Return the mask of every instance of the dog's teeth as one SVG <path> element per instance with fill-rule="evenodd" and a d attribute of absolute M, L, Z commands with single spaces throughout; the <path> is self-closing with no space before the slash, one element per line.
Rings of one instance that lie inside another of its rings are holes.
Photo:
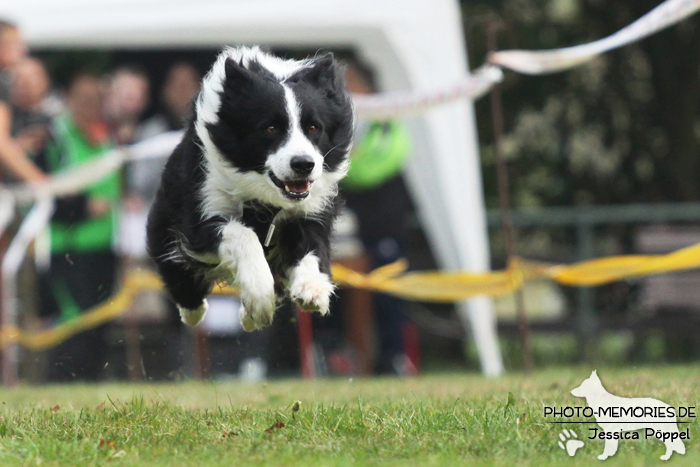
<path fill-rule="evenodd" d="M 288 185 L 284 184 L 286 185 L 284 185 L 285 189 L 286 192 L 290 192 L 291 191 Z"/>

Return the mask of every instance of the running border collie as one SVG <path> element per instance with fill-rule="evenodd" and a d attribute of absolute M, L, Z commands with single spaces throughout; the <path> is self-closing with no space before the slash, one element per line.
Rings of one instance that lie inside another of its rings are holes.
<path fill-rule="evenodd" d="M 185 324 L 195 326 L 201 321 L 207 309 L 206 297 L 217 282 L 232 283 L 240 288 L 243 307 L 240 314 L 243 327 L 247 332 L 270 325 L 279 299 L 287 294 L 304 310 L 327 314 L 333 287 L 330 280 L 330 231 L 338 206 L 337 185 L 347 171 L 354 121 L 351 99 L 345 88 L 344 71 L 331 54 L 301 61 L 280 59 L 253 47 L 225 48 L 205 78 L 195 104 L 194 114 L 181 141 L 167 162 L 156 198 L 149 214 L 147 233 L 149 252 Z"/>

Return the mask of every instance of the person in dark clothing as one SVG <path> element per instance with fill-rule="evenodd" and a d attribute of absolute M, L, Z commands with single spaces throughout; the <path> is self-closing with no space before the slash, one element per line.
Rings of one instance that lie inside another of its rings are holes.
<path fill-rule="evenodd" d="M 172 66 L 168 72 L 161 94 L 161 111 L 147 119 L 136 128 L 134 135 L 136 141 L 141 141 L 166 132 L 182 130 L 193 110 L 192 101 L 199 92 L 201 77 L 198 71 L 190 64 L 182 62 Z M 137 197 L 146 209 L 152 203 L 160 181 L 160 176 L 166 160 L 155 160 L 133 161 L 127 169 L 127 184 L 129 192 L 129 197 Z"/>
<path fill-rule="evenodd" d="M 403 256 L 404 235 L 407 225 L 407 215 L 411 208 L 410 199 L 401 175 L 404 163 L 410 153 L 411 147 L 408 131 L 401 123 L 393 121 L 381 122 L 360 122 L 355 134 L 355 144 L 350 157 L 351 163 L 348 174 L 341 184 L 347 207 L 355 213 L 359 226 L 359 236 L 370 259 L 372 268 L 376 268 L 395 262 Z M 404 330 L 406 322 L 402 301 L 390 295 L 378 293 L 373 295 L 378 338 L 378 353 L 374 371 L 381 374 L 411 374 L 416 370 L 406 356 L 404 341 Z M 367 70 L 350 60 L 345 74 L 349 89 L 355 93 L 368 93 L 375 91 Z"/>
<path fill-rule="evenodd" d="M 42 106 L 48 94 L 50 87 L 50 79 L 42 62 L 35 58 L 29 57 L 19 62 L 14 69 L 14 79 L 10 95 L 12 113 L 11 134 L 19 143 L 24 151 L 32 160 L 36 161 L 36 156 L 42 152 L 49 135 L 49 128 L 52 120 L 50 115 L 43 110 Z"/>
<path fill-rule="evenodd" d="M 45 280 L 46 284 L 43 295 L 43 311 L 50 316 L 57 317 L 60 322 L 65 322 L 103 302 L 114 294 L 117 277 L 117 257 L 110 251 L 64 253 L 63 255 L 52 255 L 50 274 Z M 48 377 L 50 381 L 60 382 L 80 380 L 85 381 L 94 381 L 99 379 L 107 363 L 107 347 L 105 341 L 105 325 L 76 334 L 51 350 Z"/>

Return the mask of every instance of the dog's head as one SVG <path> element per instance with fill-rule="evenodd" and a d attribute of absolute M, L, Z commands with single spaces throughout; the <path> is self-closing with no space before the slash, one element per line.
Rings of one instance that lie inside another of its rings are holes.
<path fill-rule="evenodd" d="M 595 369 L 591 374 L 591 376 L 582 382 L 581 385 L 571 391 L 571 394 L 577 397 L 588 397 L 599 392 L 603 388 L 602 383 L 597 374 Z"/>
<path fill-rule="evenodd" d="M 326 200 L 336 192 L 338 182 L 346 173 L 348 164 L 347 157 L 351 145 L 354 119 L 351 100 L 345 89 L 344 72 L 331 54 L 303 61 L 283 60 L 265 53 L 256 48 L 225 49 L 203 82 L 196 108 L 196 130 L 204 145 L 209 167 L 209 179 L 222 190 L 285 208 L 300 208 L 308 213 L 322 208 Z"/>

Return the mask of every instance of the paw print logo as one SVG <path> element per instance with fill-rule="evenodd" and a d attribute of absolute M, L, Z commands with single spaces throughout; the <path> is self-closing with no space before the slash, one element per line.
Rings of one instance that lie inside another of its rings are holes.
<path fill-rule="evenodd" d="M 563 430 L 559 435 L 560 440 L 562 440 L 558 442 L 559 447 L 567 452 L 569 456 L 574 456 L 578 449 L 584 446 L 584 442 L 577 439 L 576 433 L 572 430 L 563 429 Z"/>

